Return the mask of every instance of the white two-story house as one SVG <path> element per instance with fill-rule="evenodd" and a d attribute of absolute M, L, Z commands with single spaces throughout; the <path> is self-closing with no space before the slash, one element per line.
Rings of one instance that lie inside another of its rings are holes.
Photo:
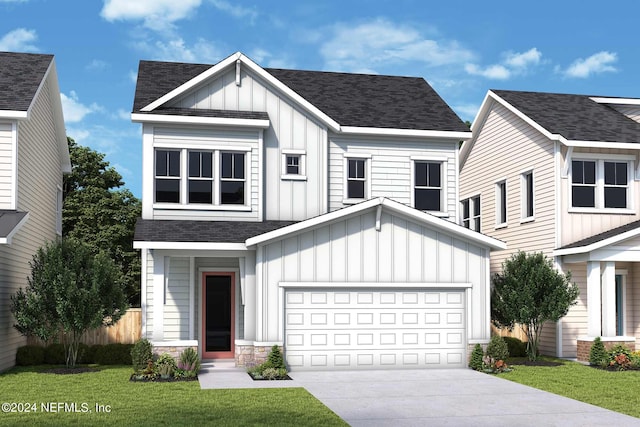
<path fill-rule="evenodd" d="M 550 355 L 588 360 L 590 347 L 594 338 L 600 336 L 608 347 L 621 342 L 634 349 L 640 336 L 640 139 L 640 100 L 564 94 L 495 90 L 488 93 L 472 126 L 473 138 L 462 146 L 460 158 L 460 181 L 461 219 L 465 226 L 506 242 L 509 249 L 493 252 L 491 262 L 491 273 L 500 271 L 502 262 L 516 251 L 542 252 L 553 260 L 559 270 L 572 273 L 572 279 L 580 288 L 579 300 L 557 324 L 544 325 L 540 351 Z"/>
<path fill-rule="evenodd" d="M 30 262 L 37 250 L 47 242 L 55 239 L 62 234 L 62 196 L 63 174 L 71 170 L 55 62 L 53 55 L 0 52 L 0 371 L 14 366 L 17 349 L 28 342 L 13 326 L 15 322 L 10 310 L 11 296 L 20 288 L 27 288 L 27 279 L 31 274 Z"/>
<path fill-rule="evenodd" d="M 465 125 L 422 78 L 382 76 L 263 68 L 239 52 L 214 65 L 141 61 L 131 120 L 142 124 L 143 164 L 143 214 L 137 225 L 134 245 L 142 253 L 142 335 L 152 341 L 157 351 L 178 351 L 184 347 L 196 347 L 204 359 L 234 359 L 239 366 L 263 360 L 272 344 L 282 346 L 290 369 L 315 369 L 465 366 L 469 345 L 489 340 L 489 251 L 505 247 L 503 243 L 455 224 L 458 213 L 458 142 L 472 136 Z"/>

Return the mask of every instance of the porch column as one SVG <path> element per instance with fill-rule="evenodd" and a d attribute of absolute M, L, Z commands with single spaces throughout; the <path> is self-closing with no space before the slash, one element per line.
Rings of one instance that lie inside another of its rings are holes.
<path fill-rule="evenodd" d="M 244 339 L 256 341 L 256 259 L 255 252 L 251 251 L 245 255 L 245 291 L 244 327 Z"/>
<path fill-rule="evenodd" d="M 605 337 L 612 337 L 616 336 L 616 298 L 615 275 L 615 262 L 605 262 L 602 272 L 602 335 Z"/>
<path fill-rule="evenodd" d="M 601 287 L 600 261 L 592 261 L 587 263 L 587 304 L 588 326 L 588 337 L 596 337 L 601 336 L 601 299 L 600 295 Z"/>
<path fill-rule="evenodd" d="M 160 341 L 164 339 L 164 309 L 165 287 L 165 267 L 166 257 L 160 255 L 154 251 L 153 258 L 153 310 L 152 341 Z"/>

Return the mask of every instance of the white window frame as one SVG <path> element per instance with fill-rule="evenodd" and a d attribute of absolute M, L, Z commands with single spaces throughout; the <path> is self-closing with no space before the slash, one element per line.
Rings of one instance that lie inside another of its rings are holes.
<path fill-rule="evenodd" d="M 574 153 L 569 161 L 569 170 L 567 182 L 568 186 L 567 192 L 569 213 L 598 213 L 627 214 L 631 215 L 635 214 L 634 200 L 635 162 L 635 157 L 630 155 L 599 153 Z M 595 207 L 573 207 L 572 192 L 573 185 L 572 180 L 573 175 L 572 164 L 573 160 L 578 161 L 590 161 L 596 163 L 595 205 Z M 627 163 L 627 208 L 604 208 L 604 162 L 610 162 Z"/>
<path fill-rule="evenodd" d="M 371 198 L 371 169 L 372 155 L 365 153 L 343 153 L 343 198 L 342 203 L 346 205 L 356 204 Z M 348 175 L 348 164 L 349 160 L 364 160 L 365 165 L 364 190 L 365 191 L 364 198 L 348 198 L 348 184 L 349 180 Z"/>
<path fill-rule="evenodd" d="M 186 178 L 187 182 L 186 196 L 187 198 L 187 204 L 194 205 L 208 205 L 205 203 L 197 203 L 189 202 L 189 181 L 207 181 L 211 183 L 211 204 L 213 204 L 215 200 L 215 195 L 214 197 L 216 181 L 215 168 L 213 163 L 215 160 L 215 153 L 210 150 L 192 149 L 188 149 L 187 152 Z M 200 176 L 194 177 L 189 176 L 189 157 L 191 152 L 198 152 L 201 156 L 203 152 L 204 153 L 211 153 L 212 171 L 212 177 L 202 177 L 202 164 L 200 159 Z"/>
<path fill-rule="evenodd" d="M 521 202 L 521 218 L 520 222 L 523 223 L 531 222 L 535 220 L 535 202 L 536 198 L 535 185 L 535 175 L 533 169 L 529 169 L 520 174 L 521 195 L 520 194 Z M 528 214 L 529 200 L 529 190 L 527 180 L 527 176 L 531 176 L 531 207 L 531 215 Z"/>
<path fill-rule="evenodd" d="M 307 180 L 306 171 L 306 150 L 287 149 L 283 149 L 281 152 L 282 165 L 281 168 L 281 180 L 299 181 L 303 181 Z M 299 158 L 299 174 L 289 174 L 287 166 L 287 158 L 293 156 Z"/>
<path fill-rule="evenodd" d="M 426 211 L 436 216 L 445 217 L 449 216 L 448 210 L 447 183 L 446 178 L 449 158 L 438 156 L 410 156 L 411 163 L 410 172 L 411 177 L 410 202 L 411 207 L 416 208 L 415 201 L 415 192 L 416 188 L 415 181 L 415 166 L 416 162 L 421 163 L 427 162 L 430 163 L 441 163 L 440 173 L 441 171 L 440 202 L 441 211 Z M 431 189 L 436 187 L 427 187 Z"/>
<path fill-rule="evenodd" d="M 246 206 L 248 197 L 248 189 L 250 190 L 247 185 L 247 176 L 250 172 L 247 167 L 247 153 L 241 152 L 234 150 L 221 150 L 218 152 L 219 160 L 221 162 L 222 158 L 221 154 L 242 154 L 244 157 L 244 165 L 243 169 L 244 173 L 244 178 L 222 178 L 222 168 L 221 163 L 219 163 L 219 173 L 215 176 L 218 178 L 218 182 L 217 189 L 219 197 L 217 201 L 219 206 L 225 206 L 223 207 L 234 206 Z M 243 204 L 222 204 L 221 198 L 222 194 L 222 190 L 221 187 L 223 182 L 244 182 L 244 197 Z M 235 168 L 235 160 L 232 164 L 232 175 Z"/>
<path fill-rule="evenodd" d="M 183 182 L 183 173 L 185 173 L 185 150 L 172 148 L 163 148 L 154 148 L 153 153 L 154 180 L 153 183 L 153 196 L 154 204 L 158 204 L 170 206 L 176 206 L 184 203 L 185 192 L 186 186 Z M 167 175 L 157 175 L 157 151 L 178 152 L 180 156 L 180 169 L 178 177 L 169 175 L 169 165 L 167 165 Z M 157 193 L 156 186 L 158 180 L 169 180 L 173 181 L 178 180 L 179 186 L 179 203 L 169 202 L 156 202 Z"/>
<path fill-rule="evenodd" d="M 213 147 L 202 145 L 192 145 L 182 148 L 177 148 L 174 146 L 168 146 L 164 144 L 158 144 L 153 147 L 153 165 L 154 169 L 153 192 L 154 202 L 152 206 L 155 209 L 177 210 L 224 211 L 252 211 L 250 203 L 251 197 L 250 193 L 251 189 L 251 148 L 247 147 L 240 147 L 232 146 L 228 147 L 218 146 Z M 213 193 L 213 197 L 212 204 L 194 203 L 188 203 L 188 151 L 208 151 L 213 153 L 212 159 Z M 175 178 L 180 180 L 180 203 L 171 203 L 155 202 L 155 196 L 156 190 L 155 185 L 156 181 L 155 170 L 155 154 L 157 150 L 168 151 L 178 151 L 181 153 L 180 164 L 180 176 Z M 222 170 L 220 162 L 221 160 L 220 155 L 222 152 L 229 153 L 240 153 L 244 154 L 244 167 L 245 175 L 243 181 L 245 182 L 244 205 L 221 204 L 221 174 Z"/>
<path fill-rule="evenodd" d="M 507 227 L 508 223 L 508 187 L 506 178 L 502 178 L 495 182 L 495 228 L 497 229 Z M 504 183 L 504 196 L 503 198 L 501 187 Z M 503 221 L 502 214 L 503 209 L 504 211 L 504 219 Z"/>

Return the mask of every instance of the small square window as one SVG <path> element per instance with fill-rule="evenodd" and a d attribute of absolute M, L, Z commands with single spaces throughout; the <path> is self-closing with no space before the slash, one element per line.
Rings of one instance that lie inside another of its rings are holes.
<path fill-rule="evenodd" d="M 300 156 L 298 155 L 286 155 L 286 173 L 289 175 L 299 175 L 300 173 Z"/>
<path fill-rule="evenodd" d="M 304 150 L 292 149 L 282 150 L 281 175 L 281 180 L 298 181 L 306 181 L 306 157 Z"/>

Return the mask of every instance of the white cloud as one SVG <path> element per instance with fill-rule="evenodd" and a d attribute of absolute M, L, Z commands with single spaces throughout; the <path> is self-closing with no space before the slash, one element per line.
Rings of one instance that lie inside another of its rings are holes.
<path fill-rule="evenodd" d="M 157 60 L 185 62 L 191 62 L 214 63 L 218 61 L 226 55 L 218 49 L 215 44 L 200 37 L 193 45 L 189 46 L 180 36 L 170 40 L 157 40 L 153 42 L 145 41 L 134 42 L 134 47 L 143 52 L 151 58 Z"/>
<path fill-rule="evenodd" d="M 596 74 L 606 72 L 615 72 L 618 70 L 611 64 L 617 62 L 617 53 L 605 51 L 601 51 L 592 55 L 587 58 L 580 58 L 574 61 L 564 72 L 567 77 L 586 78 L 592 74 Z"/>
<path fill-rule="evenodd" d="M 399 62 L 417 62 L 429 66 L 439 66 L 466 62 L 473 59 L 474 54 L 454 40 L 433 40 L 425 38 L 421 32 L 410 26 L 396 24 L 383 18 L 379 18 L 374 20 L 356 25 L 341 23 L 336 25 L 329 29 L 329 39 L 321 47 L 321 53 L 324 58 L 326 69 L 342 71 L 375 72 L 376 68 Z"/>
<path fill-rule="evenodd" d="M 201 4 L 201 0 L 105 0 L 101 15 L 105 19 L 110 22 L 117 21 L 143 21 L 143 25 L 148 28 L 157 31 L 164 31 L 168 29 L 172 29 L 175 22 L 186 18 L 192 14 Z"/>
<path fill-rule="evenodd" d="M 254 9 L 231 4 L 231 3 L 225 0 L 210 0 L 211 4 L 215 7 L 220 10 L 228 13 L 237 18 L 243 19 L 245 18 L 249 20 L 249 23 L 254 24 L 258 16 L 258 12 Z"/>
<path fill-rule="evenodd" d="M 90 70 L 103 70 L 108 67 L 108 63 L 102 60 L 94 59 L 86 66 L 85 65 L 85 69 Z"/>
<path fill-rule="evenodd" d="M 85 116 L 91 113 L 104 110 L 98 104 L 94 103 L 88 106 L 81 103 L 75 91 L 71 91 L 68 96 L 63 93 L 60 93 L 65 121 L 67 123 L 74 123 L 82 121 Z"/>
<path fill-rule="evenodd" d="M 33 44 L 37 39 L 37 34 L 35 30 L 30 30 L 23 28 L 20 28 L 13 30 L 3 36 L 0 40 L 0 51 L 29 52 L 37 52 L 39 49 Z"/>
<path fill-rule="evenodd" d="M 295 68 L 295 62 L 287 58 L 278 58 L 274 57 L 271 53 L 265 50 L 260 48 L 256 48 L 248 53 L 248 56 L 254 61 L 263 67 L 274 68 Z"/>
<path fill-rule="evenodd" d="M 534 47 L 524 52 L 507 52 L 503 53 L 504 60 L 500 63 L 490 65 L 483 67 L 473 63 L 469 63 L 465 64 L 465 71 L 471 75 L 481 76 L 489 79 L 500 80 L 505 80 L 510 78 L 515 75 L 519 75 L 526 74 L 530 67 L 538 66 L 541 62 L 542 54 L 538 49 Z"/>
<path fill-rule="evenodd" d="M 131 119 L 131 112 L 124 109 L 118 109 L 116 114 L 116 118 L 128 121 L 132 120 Z"/>
<path fill-rule="evenodd" d="M 452 106 L 452 109 L 464 120 L 470 120 L 470 121 L 474 119 L 479 109 L 479 105 L 475 104 L 460 104 Z"/>

